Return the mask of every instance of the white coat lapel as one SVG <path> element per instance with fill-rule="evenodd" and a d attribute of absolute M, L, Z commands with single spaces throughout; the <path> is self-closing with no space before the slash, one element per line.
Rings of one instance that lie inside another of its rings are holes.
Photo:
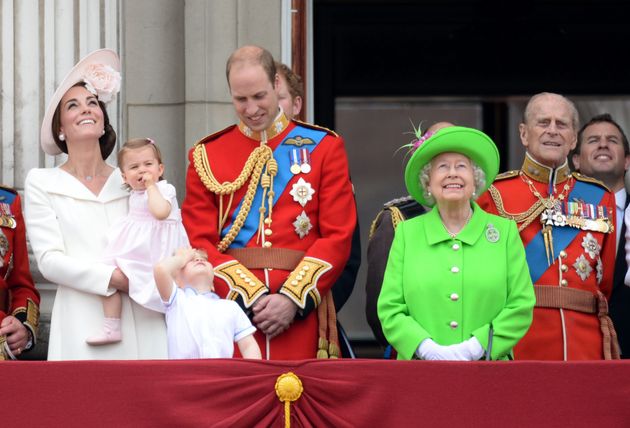
<path fill-rule="evenodd" d="M 104 203 L 119 199 L 128 197 L 129 193 L 123 188 L 123 183 L 120 171 L 117 167 L 109 177 L 99 195 L 95 195 L 77 179 L 74 176 L 57 167 L 50 170 L 50 176 L 45 185 L 46 189 L 48 193 L 61 195 L 88 201 L 96 201 Z"/>

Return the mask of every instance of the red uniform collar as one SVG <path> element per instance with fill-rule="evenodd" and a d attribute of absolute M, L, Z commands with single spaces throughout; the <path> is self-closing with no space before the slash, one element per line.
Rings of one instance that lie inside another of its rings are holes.
<path fill-rule="evenodd" d="M 287 118 L 284 113 L 281 109 L 278 115 L 267 129 L 263 131 L 254 131 L 246 125 L 241 121 L 238 126 L 239 130 L 246 136 L 257 141 L 266 141 L 270 140 L 276 136 L 281 133 L 286 129 L 290 122 Z"/>
<path fill-rule="evenodd" d="M 551 180 L 554 179 L 554 184 L 562 183 L 566 181 L 571 175 L 567 160 L 559 167 L 554 169 L 547 166 L 543 165 L 535 160 L 527 153 L 526 153 L 521 170 L 525 175 L 535 181 L 547 184 L 550 184 Z"/>

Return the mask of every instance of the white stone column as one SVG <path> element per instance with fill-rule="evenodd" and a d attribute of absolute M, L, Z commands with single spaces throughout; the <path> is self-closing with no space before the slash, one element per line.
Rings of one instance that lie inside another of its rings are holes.
<path fill-rule="evenodd" d="M 53 157 L 44 154 L 40 147 L 40 129 L 45 109 L 57 86 L 76 62 L 87 53 L 95 49 L 106 47 L 119 51 L 120 30 L 119 21 L 120 0 L 2 0 L 0 4 L 0 94 L 0 136 L 2 140 L 0 171 L 2 183 L 16 187 L 21 193 L 26 175 L 32 167 L 51 167 L 64 161 L 65 155 Z M 45 355 L 49 317 L 56 288 L 42 277 L 31 254 L 30 265 L 41 296 L 41 343 L 34 352 L 30 353 L 30 358 L 41 358 Z M 114 128 L 120 121 L 118 103 L 113 103 L 107 109 Z"/>
<path fill-rule="evenodd" d="M 185 7 L 186 34 L 185 41 L 186 75 L 186 132 L 185 139 L 187 149 L 206 135 L 219 130 L 237 121 L 229 94 L 225 73 L 225 65 L 230 54 L 237 48 L 246 44 L 255 44 L 267 48 L 275 58 L 281 59 L 282 42 L 282 13 L 291 13 L 283 7 L 283 0 L 264 1 L 252 0 L 186 0 Z"/>
<path fill-rule="evenodd" d="M 75 63 L 88 52 L 103 47 L 108 47 L 118 50 L 119 31 L 118 22 L 119 0 L 2 0 L 0 8 L 2 41 L 0 53 L 2 61 L 0 87 L 2 94 L 0 130 L 3 144 L 2 155 L 2 182 L 21 189 L 27 172 L 33 167 L 52 166 L 62 161 L 63 155 L 57 159 L 44 155 L 39 146 L 39 131 L 45 108 L 56 87 Z M 109 106 L 109 113 L 115 127 L 120 122 L 117 104 Z"/>
<path fill-rule="evenodd" d="M 126 97 L 125 112 L 127 126 L 124 132 L 125 138 L 149 137 L 155 140 L 162 153 L 162 160 L 165 166 L 165 178 L 176 187 L 179 201 L 183 201 L 186 168 L 185 131 L 185 41 L 184 0 L 134 0 L 126 2 L 123 23 L 125 37 L 124 76 Z"/>
<path fill-rule="evenodd" d="M 9 0 L 3 0 L 0 4 L 0 38 L 1 42 L 0 49 L 0 91 L 1 95 L 0 100 L 0 138 L 2 138 L 2 149 L 0 153 L 1 159 L 1 179 L 3 183 L 12 184 L 14 167 L 13 151 L 15 127 L 14 124 L 14 105 L 15 99 L 14 76 L 14 18 L 14 8 L 13 1 Z"/>

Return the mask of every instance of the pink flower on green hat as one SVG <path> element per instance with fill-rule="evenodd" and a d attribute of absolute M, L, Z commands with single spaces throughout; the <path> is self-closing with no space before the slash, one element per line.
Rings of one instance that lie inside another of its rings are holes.
<path fill-rule="evenodd" d="M 416 150 L 428 139 L 435 133 L 433 132 L 426 132 L 425 134 L 420 137 L 414 142 L 413 141 L 412 146 L 410 150 L 412 153 Z"/>

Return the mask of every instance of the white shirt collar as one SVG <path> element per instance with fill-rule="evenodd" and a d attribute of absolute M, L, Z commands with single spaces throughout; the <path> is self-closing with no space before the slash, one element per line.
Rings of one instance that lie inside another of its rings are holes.
<path fill-rule="evenodd" d="M 627 193 L 625 188 L 623 188 L 618 191 L 615 194 L 616 205 L 618 209 L 623 210 L 625 210 L 625 208 Z"/>

